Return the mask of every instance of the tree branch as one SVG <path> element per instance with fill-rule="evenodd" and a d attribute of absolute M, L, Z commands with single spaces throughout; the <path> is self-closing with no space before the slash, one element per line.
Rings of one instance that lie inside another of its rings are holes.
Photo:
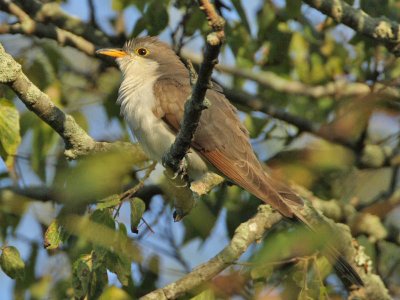
<path fill-rule="evenodd" d="M 187 293 L 197 287 L 210 280 L 237 260 L 247 249 L 252 243 L 262 238 L 265 231 L 269 229 L 275 224 L 279 222 L 282 218 L 280 214 L 272 210 L 269 205 L 261 205 L 257 213 L 254 217 L 242 224 L 237 228 L 233 237 L 229 244 L 218 254 L 207 262 L 197 267 L 190 273 L 179 280 L 162 288 L 156 290 L 142 297 L 141 300 L 162 299 L 175 299 Z"/>
<path fill-rule="evenodd" d="M 282 77 L 270 71 L 263 71 L 255 72 L 252 70 L 219 64 L 214 68 L 218 71 L 235 76 L 256 82 L 261 86 L 278 92 L 297 95 L 305 96 L 316 99 L 324 97 L 342 98 L 349 97 L 358 97 L 365 96 L 372 93 L 379 93 L 383 98 L 388 99 L 400 100 L 400 92 L 395 88 L 378 83 L 376 83 L 372 86 L 363 83 L 355 82 L 348 82 L 344 80 L 338 80 L 322 85 L 311 85 L 305 84 L 299 81 L 291 80 Z M 202 58 L 198 55 L 185 51 L 184 51 L 182 56 L 187 59 L 189 59 L 196 64 L 200 64 L 202 62 Z"/>
<path fill-rule="evenodd" d="M 130 150 L 134 150 L 136 154 L 145 156 L 140 147 L 129 143 L 118 143 L 96 142 L 78 125 L 72 116 L 66 114 L 53 103 L 50 98 L 31 82 L 22 71 L 21 65 L 14 60 L 11 55 L 8 54 L 0 42 L 0 82 L 9 86 L 18 96 L 28 109 L 32 111 L 55 130 L 63 139 L 66 147 L 65 154 L 68 159 L 75 159 L 79 156 L 95 152 L 107 151 L 124 147 Z"/>
<path fill-rule="evenodd" d="M 208 21 L 213 31 L 207 35 L 206 47 L 203 62 L 200 67 L 198 78 L 193 88 L 191 98 L 185 103 L 185 108 L 184 115 L 181 127 L 175 141 L 163 158 L 163 164 L 175 172 L 179 172 L 181 161 L 185 156 L 190 147 L 191 142 L 198 125 L 200 119 L 201 113 L 207 106 L 204 100 L 206 92 L 208 88 L 214 66 L 217 64 L 217 60 L 220 50 L 225 38 L 224 33 L 224 26 L 225 22 L 223 18 L 219 16 L 214 7 L 208 0 L 199 0 L 200 9 L 204 10 Z"/>
<path fill-rule="evenodd" d="M 342 222 L 347 224 L 351 230 L 353 236 L 357 236 L 365 234 L 372 243 L 374 243 L 380 240 L 386 239 L 388 234 L 385 227 L 382 223 L 380 219 L 381 216 L 377 216 L 373 211 L 369 212 L 358 212 L 354 206 L 339 200 L 334 199 L 328 200 L 323 200 L 314 195 L 312 192 L 301 186 L 295 184 L 291 184 L 291 188 L 302 197 L 310 201 L 315 209 L 323 213 L 323 215 L 337 222 Z"/>
<path fill-rule="evenodd" d="M 110 41 L 108 36 L 103 32 L 94 26 L 86 23 L 79 19 L 70 15 L 63 11 L 58 3 L 52 2 L 43 4 L 35 0 L 17 0 L 16 3 L 21 7 L 30 15 L 32 19 L 40 23 L 53 24 L 56 26 L 83 38 L 92 43 L 101 46 L 110 46 Z"/>
<path fill-rule="evenodd" d="M 210 280 L 222 271 L 237 261 L 252 243 L 263 238 L 264 233 L 284 218 L 280 214 L 272 210 L 269 205 L 260 205 L 257 214 L 247 221 L 243 223 L 237 228 L 231 241 L 222 251 L 207 262 L 197 267 L 190 273 L 186 275 L 177 281 L 154 291 L 142 297 L 141 300 L 145 300 L 160 299 L 164 300 L 175 299 L 189 293 Z M 365 283 L 365 287 L 351 291 L 351 299 L 358 299 L 362 300 L 373 299 L 390 299 L 388 292 L 379 276 L 372 273 L 370 263 L 371 259 L 364 253 L 363 248 L 354 241 L 347 226 L 342 224 L 336 224 L 321 215 L 322 219 L 330 224 L 339 235 L 344 254 L 347 260 L 356 263 Z M 314 212 L 307 210 L 303 212 L 307 218 L 314 218 Z"/>
<path fill-rule="evenodd" d="M 369 15 L 359 8 L 355 8 L 348 4 L 342 0 L 302 0 L 304 2 L 328 16 L 332 17 L 336 22 L 345 24 L 357 32 L 381 42 L 383 42 L 386 46 L 395 56 L 400 57 L 400 26 L 399 24 L 384 17 L 374 18 Z"/>
<path fill-rule="evenodd" d="M 17 16 L 20 22 L 12 25 L 4 24 L 0 25 L 0 34 L 8 33 L 13 34 L 24 34 L 30 36 L 36 36 L 42 38 L 47 38 L 55 40 L 61 45 L 71 46 L 91 56 L 93 56 L 95 52 L 95 45 L 80 36 L 60 28 L 51 23 L 45 24 L 37 22 L 31 18 L 27 13 L 14 3 L 4 0 L 0 0 L 0 9 L 4 11 L 8 12 Z"/>

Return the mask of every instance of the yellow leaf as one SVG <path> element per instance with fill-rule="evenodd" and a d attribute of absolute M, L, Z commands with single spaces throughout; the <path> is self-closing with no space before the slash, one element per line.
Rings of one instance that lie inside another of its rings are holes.
<path fill-rule="evenodd" d="M 14 162 L 18 147 L 21 141 L 20 132 L 19 113 L 15 107 L 12 102 L 2 97 L 0 100 L 0 156 L 5 162 L 9 170 L 13 167 Z"/>

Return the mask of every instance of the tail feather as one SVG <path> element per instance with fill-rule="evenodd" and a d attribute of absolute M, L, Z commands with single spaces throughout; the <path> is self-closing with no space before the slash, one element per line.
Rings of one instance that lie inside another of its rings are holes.
<path fill-rule="evenodd" d="M 356 285 L 357 286 L 364 286 L 364 283 L 357 271 L 353 268 L 343 255 L 341 255 L 337 248 L 332 245 L 332 242 L 336 242 L 338 238 L 335 239 L 336 233 L 334 229 L 331 225 L 324 221 L 320 215 L 314 210 L 313 211 L 314 214 L 318 214 L 318 218 L 316 215 L 317 222 L 318 224 L 313 225 L 303 216 L 298 207 L 292 207 L 292 211 L 296 219 L 306 226 L 312 233 L 316 235 L 321 234 L 329 234 L 331 238 L 329 244 L 324 249 L 323 253 L 329 261 L 333 266 L 337 274 L 342 281 L 346 286 Z M 305 204 L 303 208 L 299 208 L 301 209 L 311 209 Z"/>
<path fill-rule="evenodd" d="M 359 286 L 364 286 L 364 283 L 357 271 L 353 268 L 343 256 L 339 254 L 335 256 L 327 255 L 327 257 L 333 265 L 336 272 L 342 280 L 346 280 L 345 285 L 351 285 L 353 284 Z"/>

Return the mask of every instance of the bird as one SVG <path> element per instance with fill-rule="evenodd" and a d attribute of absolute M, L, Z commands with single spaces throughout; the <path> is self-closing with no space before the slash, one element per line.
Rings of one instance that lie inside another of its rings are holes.
<path fill-rule="evenodd" d="M 174 142 L 184 115 L 184 106 L 192 91 L 189 72 L 185 65 L 169 45 L 154 37 L 147 36 L 135 38 L 126 42 L 122 48 L 107 48 L 96 50 L 97 54 L 114 57 L 122 73 L 122 80 L 119 90 L 117 102 L 120 106 L 122 115 L 143 149 L 150 159 L 161 162 L 164 154 Z M 202 113 L 189 150 L 185 157 L 188 177 L 192 180 L 200 180 L 210 172 L 221 174 L 228 179 L 271 206 L 287 218 L 298 220 L 315 232 L 316 228 L 301 216 L 300 210 L 304 205 L 303 200 L 286 185 L 269 175 L 258 159 L 251 145 L 248 132 L 239 119 L 236 109 L 225 96 L 222 89 L 217 84 L 211 84 L 206 93 L 206 98 L 209 105 Z M 345 260 L 335 248 L 331 247 L 329 257 L 337 272 L 352 284 L 362 286 L 363 282 L 356 270 Z"/>

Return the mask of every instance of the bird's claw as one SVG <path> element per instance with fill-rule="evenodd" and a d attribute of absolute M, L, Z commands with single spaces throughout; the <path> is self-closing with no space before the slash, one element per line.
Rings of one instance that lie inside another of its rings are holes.
<path fill-rule="evenodd" d="M 186 214 L 184 214 L 182 210 L 178 209 L 176 209 L 173 213 L 173 218 L 174 222 L 177 222 L 181 221 Z"/>
<path fill-rule="evenodd" d="M 172 178 L 174 180 L 179 179 L 184 181 L 185 183 L 184 187 L 185 186 L 187 186 L 188 178 L 187 168 L 187 164 L 186 159 L 184 159 L 180 161 L 178 169 L 174 174 Z"/>

